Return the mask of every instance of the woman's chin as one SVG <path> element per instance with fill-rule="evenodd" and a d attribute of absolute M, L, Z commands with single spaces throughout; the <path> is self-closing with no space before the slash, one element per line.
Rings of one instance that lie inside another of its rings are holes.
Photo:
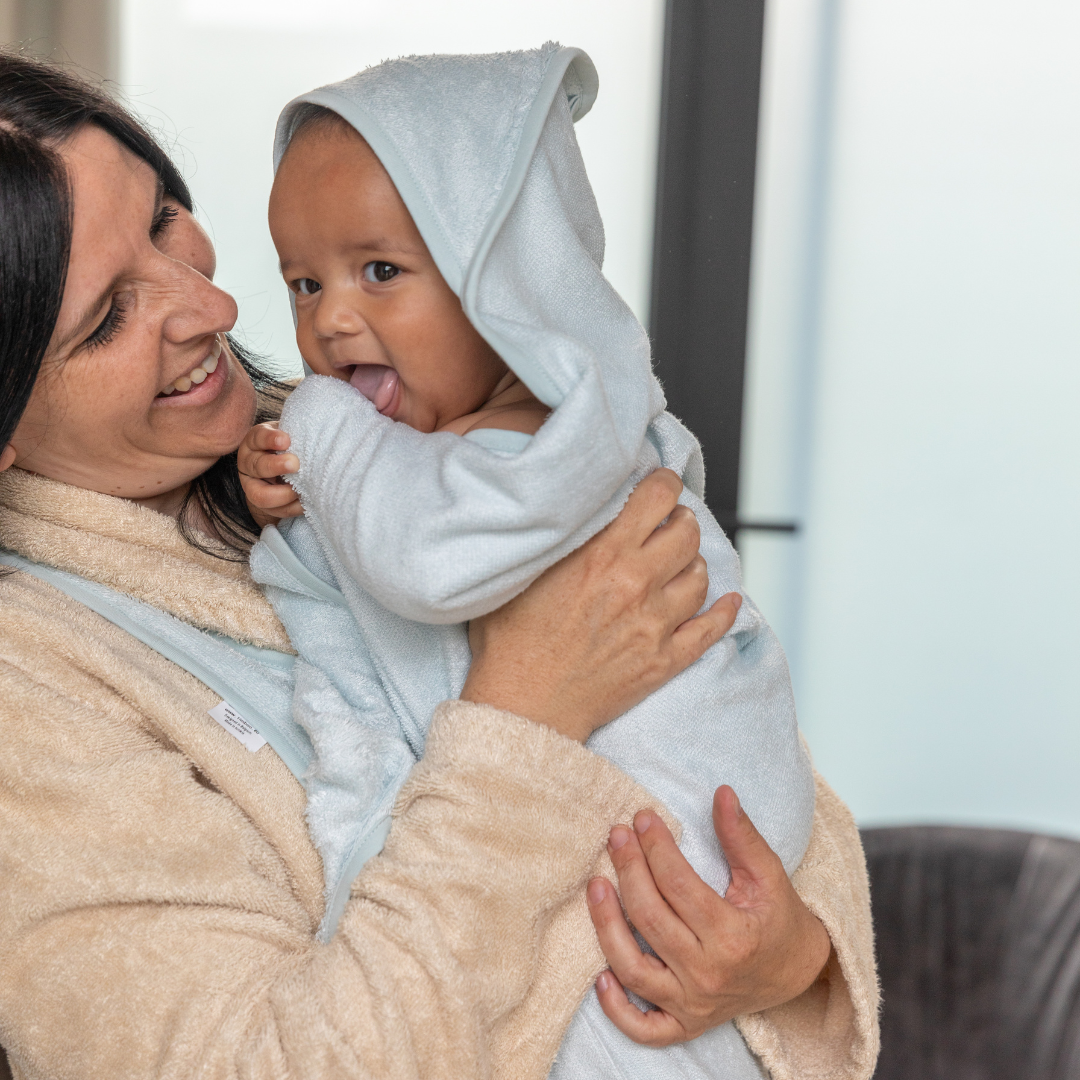
<path fill-rule="evenodd" d="M 200 472 L 216 459 L 235 451 L 253 423 L 257 407 L 257 395 L 249 377 L 238 361 L 223 350 L 218 366 L 202 383 L 192 386 L 187 392 L 153 398 L 149 418 L 152 433 L 149 437 L 159 451 L 175 457 L 204 461 Z"/>

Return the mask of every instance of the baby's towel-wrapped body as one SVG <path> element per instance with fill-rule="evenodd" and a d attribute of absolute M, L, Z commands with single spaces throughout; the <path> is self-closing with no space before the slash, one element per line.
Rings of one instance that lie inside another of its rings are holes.
<path fill-rule="evenodd" d="M 476 438 L 420 433 L 386 418 L 346 382 L 310 376 L 294 392 L 281 419 L 302 465 L 295 480 L 307 517 L 265 532 L 251 559 L 299 653 L 294 711 L 316 748 L 307 817 L 326 868 L 328 903 L 324 932 L 331 932 L 358 868 L 380 848 L 395 793 L 421 749 L 433 708 L 460 693 L 470 662 L 464 621 L 499 606 L 613 519 L 637 481 L 660 464 L 678 472 L 686 485 L 682 500 L 698 516 L 711 584 L 707 603 L 741 587 L 737 555 L 703 504 L 703 472 L 698 442 L 669 414 L 651 369 L 647 336 L 602 274 L 603 231 L 572 128 L 595 98 L 596 73 L 583 53 L 550 45 L 536 51 L 481 57 L 427 57 L 392 61 L 290 103 L 278 124 L 278 161 L 307 102 L 334 109 L 360 131 L 386 166 L 441 270 L 473 324 L 553 414 L 529 441 L 489 431 Z M 786 662 L 780 645 L 750 600 L 745 600 L 733 630 L 690 669 L 591 738 L 590 744 L 654 793 L 683 823 L 682 849 L 704 879 L 723 892 L 730 876 L 710 822 L 711 795 L 719 783 L 730 783 L 789 873 L 799 864 L 811 831 L 814 795 L 810 766 L 799 740 Z M 688 1043 L 659 1050 L 634 1045 L 609 1023 L 589 993 L 566 1034 L 552 1076 L 760 1079 L 760 1068 L 731 1023 Z"/>

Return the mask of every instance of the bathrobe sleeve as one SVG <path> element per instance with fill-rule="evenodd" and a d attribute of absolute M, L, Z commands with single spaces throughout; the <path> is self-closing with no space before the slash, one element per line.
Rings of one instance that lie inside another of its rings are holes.
<path fill-rule="evenodd" d="M 359 875 L 336 936 L 323 947 L 314 938 L 322 913 L 322 873 L 304 821 L 304 792 L 268 746 L 252 754 L 206 714 L 219 700 L 205 686 L 128 635 L 42 583 L 19 574 L 0 580 L 0 1036 L 16 1077 L 75 1076 L 83 1080 L 166 1078 L 457 1078 L 543 1080 L 573 1012 L 604 964 L 588 914 L 583 887 L 595 872 L 613 875 L 604 850 L 608 829 L 654 801 L 607 761 L 547 729 L 482 706 L 448 702 L 434 717 L 424 757 L 400 795 L 388 848 Z M 836 957 L 825 980 L 795 1002 L 742 1021 L 743 1031 L 775 1076 L 864 1078 L 873 1056 L 873 962 L 865 916 L 865 875 L 854 827 L 840 802 L 822 786 L 809 852 L 794 880 L 802 895 L 831 931 Z"/>
<path fill-rule="evenodd" d="M 551 730 L 489 708 L 456 702 L 442 706 L 433 721 L 426 753 L 400 795 L 389 843 L 357 879 L 337 933 L 326 946 L 315 943 L 323 892 L 317 856 L 306 833 L 303 791 L 268 746 L 253 754 L 206 715 L 218 698 L 190 675 L 49 587 L 20 575 L 0 583 L 0 1030 L 16 1077 L 144 1078 L 386 1078 L 543 1080 L 574 1009 L 603 965 L 583 895 L 589 876 L 606 868 L 605 842 L 610 826 L 654 801 L 611 764 Z"/>
<path fill-rule="evenodd" d="M 820 775 L 815 772 L 816 802 L 812 836 L 803 860 L 791 879 L 800 897 L 825 926 L 834 947 L 823 976 L 799 998 L 764 1012 L 735 1020 L 747 1043 L 764 1062 L 773 1080 L 869 1080 L 874 1071 L 880 1047 L 879 1018 L 880 994 L 875 961 L 868 875 L 859 833 L 851 813 Z"/>

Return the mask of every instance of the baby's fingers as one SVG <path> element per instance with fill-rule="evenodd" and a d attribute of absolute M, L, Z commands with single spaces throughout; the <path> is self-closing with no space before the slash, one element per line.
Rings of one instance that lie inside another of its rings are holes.
<path fill-rule="evenodd" d="M 296 474 L 299 467 L 298 458 L 292 453 L 251 452 L 238 458 L 238 468 L 242 477 L 264 480 L 280 476 Z"/>
<path fill-rule="evenodd" d="M 280 430 L 277 421 L 270 421 L 252 427 L 244 442 L 254 450 L 277 451 L 287 450 L 292 443 L 288 434 Z"/>
<path fill-rule="evenodd" d="M 295 502 L 299 505 L 299 501 L 294 490 L 287 484 L 278 484 L 246 478 L 242 478 L 242 482 L 246 499 L 251 505 L 264 509 L 278 510 Z"/>

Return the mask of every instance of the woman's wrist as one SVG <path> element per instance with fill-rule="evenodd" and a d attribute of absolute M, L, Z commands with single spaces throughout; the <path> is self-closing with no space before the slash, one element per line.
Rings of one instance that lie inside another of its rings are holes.
<path fill-rule="evenodd" d="M 576 741 L 584 742 L 592 732 L 594 726 L 582 721 L 573 709 L 559 708 L 553 688 L 539 685 L 534 673 L 530 673 L 527 680 L 522 677 L 525 673 L 494 664 L 479 663 L 473 666 L 460 695 L 461 700 L 493 707 L 552 728 L 561 734 Z"/>

